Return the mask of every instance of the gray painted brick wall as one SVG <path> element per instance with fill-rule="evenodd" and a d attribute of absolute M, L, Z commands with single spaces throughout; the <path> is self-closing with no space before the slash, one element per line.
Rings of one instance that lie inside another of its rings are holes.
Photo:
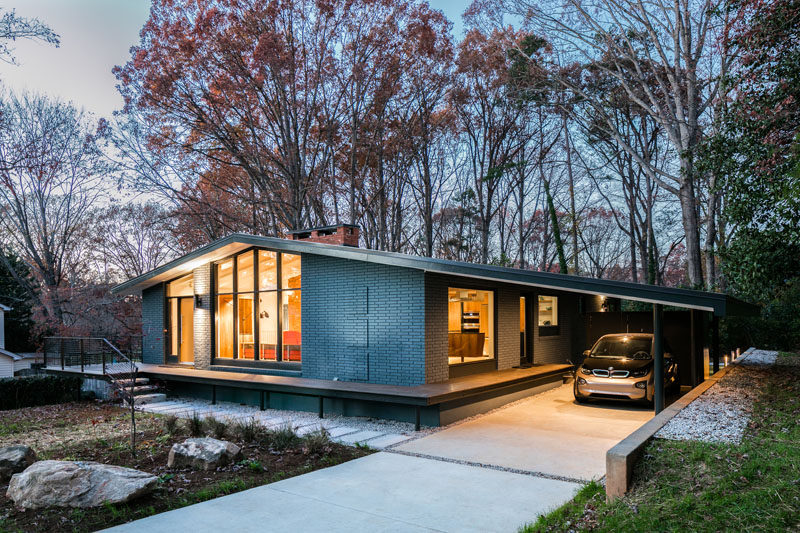
<path fill-rule="evenodd" d="M 497 316 L 496 320 L 498 333 L 497 356 L 497 364 L 498 370 L 511 368 L 520 364 L 520 300 L 520 290 L 516 287 L 505 285 L 500 285 L 496 287 L 497 309 Z"/>
<path fill-rule="evenodd" d="M 426 383 L 436 383 L 446 381 L 449 377 L 448 350 L 448 285 L 446 279 L 441 276 L 425 274 L 425 308 L 426 318 L 425 322 L 426 340 L 426 370 L 425 377 Z"/>
<path fill-rule="evenodd" d="M 199 296 L 201 302 L 198 306 L 196 297 L 195 302 L 193 320 L 194 336 L 193 340 L 194 346 L 194 360 L 195 368 L 202 369 L 208 369 L 211 364 L 214 345 L 213 341 L 214 333 L 211 318 L 212 299 L 211 294 L 211 278 L 212 264 L 209 263 L 193 270 L 193 282 L 194 294 Z"/>
<path fill-rule="evenodd" d="M 303 350 L 302 377 L 411 386 L 425 383 L 425 290 L 424 275 L 421 271 L 371 263 L 303 254 L 302 259 L 302 340 Z"/>
<path fill-rule="evenodd" d="M 428 383 L 442 382 L 449 379 L 448 348 L 448 287 L 469 288 L 495 291 L 497 369 L 505 369 L 518 365 L 520 360 L 519 311 L 520 288 L 511 285 L 494 283 L 437 274 L 426 274 L 426 325 L 427 365 L 426 378 Z"/>
<path fill-rule="evenodd" d="M 539 328 L 534 325 L 534 363 L 538 364 L 553 363 L 561 364 L 566 363 L 568 359 L 573 358 L 584 349 L 578 347 L 583 327 L 578 307 L 578 295 L 556 291 L 547 291 L 541 290 L 538 294 L 558 296 L 559 327 L 560 335 L 539 337 Z M 533 316 L 538 317 L 538 296 L 534 301 L 537 306 Z"/>
<path fill-rule="evenodd" d="M 164 339 L 164 313 L 165 297 L 163 284 L 159 284 L 142 291 L 142 331 L 143 335 L 142 356 L 144 363 L 155 364 L 163 364 L 165 360 L 164 351 L 165 344 Z"/>

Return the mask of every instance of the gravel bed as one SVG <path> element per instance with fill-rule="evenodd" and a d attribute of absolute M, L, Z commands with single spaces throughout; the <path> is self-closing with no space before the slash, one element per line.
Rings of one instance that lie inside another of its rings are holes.
<path fill-rule="evenodd" d="M 760 393 L 766 375 L 765 368 L 775 363 L 777 352 L 758 350 L 749 350 L 735 362 L 729 372 L 681 411 L 656 433 L 654 437 L 675 440 L 693 440 L 697 441 L 738 444 L 741 440 L 751 415 L 753 403 Z"/>
<path fill-rule="evenodd" d="M 210 412 L 217 418 L 221 419 L 226 418 L 246 419 L 250 417 L 260 420 L 269 419 L 275 426 L 275 420 L 279 420 L 277 425 L 288 424 L 294 427 L 318 426 L 322 425 L 327 428 L 344 426 L 360 431 L 374 431 L 383 434 L 401 434 L 410 436 L 424 432 L 415 432 L 413 423 L 403 422 L 362 417 L 349 417 L 333 415 L 326 415 L 324 419 L 320 419 L 316 413 L 297 411 L 269 409 L 262 411 L 257 407 L 225 402 L 218 402 L 214 405 L 207 401 L 191 398 L 170 398 L 167 402 L 179 402 L 185 405 L 181 410 L 182 416 L 191 416 L 192 412 L 197 412 L 201 417 Z M 160 403 L 156 403 L 151 405 L 155 407 Z M 148 410 L 146 405 L 143 410 Z"/>

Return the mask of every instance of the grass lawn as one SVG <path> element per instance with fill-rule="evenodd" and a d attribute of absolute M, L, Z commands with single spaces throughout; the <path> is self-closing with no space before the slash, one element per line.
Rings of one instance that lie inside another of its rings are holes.
<path fill-rule="evenodd" d="M 85 460 L 130 467 L 149 472 L 159 477 L 159 488 L 152 494 L 126 504 L 110 505 L 92 510 L 70 509 L 20 510 L 5 496 L 7 484 L 0 484 L 0 532 L 77 532 L 97 530 L 341 463 L 370 453 L 368 449 L 350 447 L 331 442 L 325 433 L 313 433 L 300 439 L 289 427 L 270 431 L 250 421 L 230 426 L 215 420 L 181 420 L 137 411 L 137 452 L 134 458 L 130 451 L 129 411 L 99 402 L 73 403 L 0 412 L 0 446 L 20 443 L 32 446 L 40 459 Z M 242 447 L 243 461 L 210 471 L 167 468 L 167 455 L 173 443 L 201 434 L 227 439 Z"/>
<path fill-rule="evenodd" d="M 605 503 L 605 490 L 596 482 L 586 485 L 570 502 L 523 528 L 523 532 L 601 531 L 616 532 L 687 531 L 759 531 L 800 531 L 800 384 L 800 354 L 781 353 L 774 367 L 764 370 L 765 387 L 754 405 L 754 411 L 742 443 L 738 445 L 683 442 L 655 439 L 650 442 L 635 469 L 632 489 L 627 495 L 611 504 Z"/>

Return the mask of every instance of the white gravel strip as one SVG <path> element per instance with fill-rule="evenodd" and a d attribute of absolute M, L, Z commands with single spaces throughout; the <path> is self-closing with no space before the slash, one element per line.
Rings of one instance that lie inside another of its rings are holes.
<path fill-rule="evenodd" d="M 683 409 L 655 434 L 656 437 L 673 440 L 691 440 L 708 442 L 737 443 L 741 441 L 751 415 L 753 402 L 759 395 L 765 376 L 765 368 L 773 365 L 777 357 L 777 352 L 750 349 L 733 363 L 734 367 L 721 379 Z"/>
<path fill-rule="evenodd" d="M 192 398 L 170 398 L 168 401 L 138 406 L 138 410 L 162 414 L 173 414 L 182 418 L 189 418 L 195 413 L 202 418 L 211 415 L 220 420 L 233 421 L 253 419 L 268 427 L 292 426 L 301 435 L 322 427 L 328 429 L 333 439 L 350 445 L 355 442 L 369 444 L 374 438 L 377 442 L 376 447 L 392 446 L 421 435 L 428 434 L 429 430 L 415 432 L 413 423 L 362 417 L 348 417 L 331 415 L 321 419 L 314 413 L 299 411 L 268 409 L 261 411 L 258 407 L 218 401 L 216 406 L 205 400 Z"/>

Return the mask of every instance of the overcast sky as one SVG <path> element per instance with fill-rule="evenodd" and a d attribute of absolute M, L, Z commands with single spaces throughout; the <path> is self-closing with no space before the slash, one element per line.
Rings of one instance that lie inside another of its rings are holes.
<path fill-rule="evenodd" d="M 111 72 L 112 67 L 127 62 L 129 48 L 138 42 L 138 33 L 149 12 L 150 0 L 20 0 L 3 4 L 3 9 L 15 9 L 19 16 L 38 17 L 61 36 L 60 48 L 36 42 L 20 41 L 15 44 L 15 56 L 19 65 L 10 65 L 0 62 L 0 79 L 8 87 L 14 90 L 26 89 L 50 94 L 72 102 L 88 111 L 107 117 L 122 105 L 122 100 L 115 87 L 116 81 Z M 461 15 L 471 0 L 429 0 L 430 6 L 442 10 L 454 24 L 454 37 L 459 38 L 461 31 Z"/>

